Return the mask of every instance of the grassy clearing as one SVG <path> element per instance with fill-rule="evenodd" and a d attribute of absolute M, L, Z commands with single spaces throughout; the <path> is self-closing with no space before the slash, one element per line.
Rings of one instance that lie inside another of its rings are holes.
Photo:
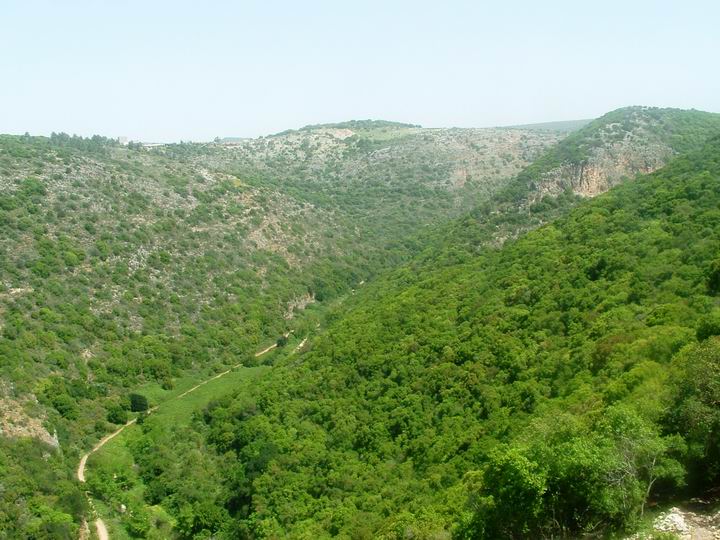
<path fill-rule="evenodd" d="M 163 508 L 158 506 L 148 507 L 144 505 L 144 485 L 134 469 L 134 461 L 130 449 L 132 442 L 142 435 L 142 426 L 132 425 L 89 457 L 86 475 L 91 485 L 94 474 L 111 474 L 124 489 L 109 496 L 115 502 L 107 503 L 99 500 L 95 501 L 98 514 L 103 517 L 113 539 L 131 539 L 123 523 L 128 516 L 122 516 L 120 509 L 120 500 L 128 507 L 137 508 L 144 507 L 147 511 L 155 538 L 166 537 L 171 534 L 172 519 Z M 239 392 L 249 391 L 255 381 L 271 368 L 266 365 L 251 367 L 239 367 L 220 377 L 211 380 L 184 396 L 178 397 L 182 392 L 202 382 L 202 380 L 187 378 L 172 391 L 173 396 L 162 402 L 148 420 L 154 424 L 180 427 L 190 424 L 195 412 L 201 410 L 213 399 L 231 392 Z M 268 359 L 272 359 L 273 353 L 268 353 Z M 288 346 L 282 351 L 291 350 Z"/>
<path fill-rule="evenodd" d="M 162 420 L 177 426 L 189 424 L 193 412 L 198 410 L 205 406 L 213 399 L 244 388 L 249 389 L 253 381 L 267 371 L 271 367 L 263 365 L 254 367 L 243 367 L 235 369 L 226 375 L 207 383 L 181 398 L 173 398 L 163 403 L 153 415 L 156 423 Z"/>
<path fill-rule="evenodd" d="M 189 372 L 173 380 L 174 384 L 172 389 L 165 389 L 156 381 L 146 383 L 133 390 L 144 395 L 148 398 L 151 405 L 156 405 L 164 403 L 180 395 L 200 382 L 207 380 L 228 368 L 224 368 L 220 371 L 214 371 L 213 368 L 207 368 L 203 370 L 194 372 Z"/>
<path fill-rule="evenodd" d="M 173 397 L 162 403 L 152 415 L 156 422 L 164 421 L 177 426 L 187 425 L 191 421 L 192 413 L 207 405 L 212 399 L 243 388 L 249 388 L 252 382 L 268 370 L 269 366 L 241 367 L 233 370 L 225 376 L 213 380 L 181 398 Z M 127 448 L 127 444 L 140 430 L 139 426 L 133 425 L 127 428 L 119 435 L 110 441 L 101 449 L 89 457 L 87 475 L 91 476 L 93 467 L 102 464 L 120 468 L 128 468 L 132 466 L 132 458 Z M 184 385 L 186 390 L 202 381 L 195 380 L 190 384 Z"/>

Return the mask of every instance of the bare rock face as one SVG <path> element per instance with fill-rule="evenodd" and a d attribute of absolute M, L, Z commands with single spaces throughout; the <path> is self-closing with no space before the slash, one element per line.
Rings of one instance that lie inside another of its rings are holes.
<path fill-rule="evenodd" d="M 660 143 L 645 145 L 634 145 L 628 141 L 622 141 L 596 150 L 588 160 L 579 164 L 571 163 L 565 164 L 545 174 L 538 190 L 540 197 L 547 195 L 554 196 L 568 189 L 579 196 L 592 197 L 601 194 L 625 180 L 640 174 L 650 173 L 664 166 L 669 160 L 673 153 L 669 147 Z"/>
<path fill-rule="evenodd" d="M 656 109 L 645 107 L 630 107 L 614 111 L 593 122 L 570 136 L 557 147 L 533 180 L 534 192 L 531 203 L 545 196 L 554 196 L 569 190 L 578 196 L 591 197 L 602 193 L 623 181 L 641 174 L 651 173 L 667 164 L 687 140 L 697 140 L 698 144 L 716 132 L 716 119 L 711 118 L 695 131 L 685 129 L 685 124 L 678 111 Z"/>
<path fill-rule="evenodd" d="M 677 507 L 673 507 L 656 518 L 653 524 L 654 531 L 674 534 L 681 540 L 720 540 L 720 512 L 697 512 Z"/>
<path fill-rule="evenodd" d="M 296 312 L 304 310 L 308 305 L 315 303 L 316 300 L 314 294 L 309 293 L 293 299 L 287 304 L 286 313 L 285 311 L 284 318 L 287 320 L 293 319 L 296 313 Z"/>
<path fill-rule="evenodd" d="M 690 534 L 691 529 L 686 520 L 683 512 L 679 508 L 673 507 L 671 510 L 658 517 L 653 524 L 654 528 L 658 531 L 675 533 L 684 537 Z"/>

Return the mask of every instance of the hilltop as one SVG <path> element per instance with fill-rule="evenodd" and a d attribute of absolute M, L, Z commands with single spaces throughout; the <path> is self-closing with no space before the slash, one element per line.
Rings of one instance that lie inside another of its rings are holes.
<path fill-rule="evenodd" d="M 720 130 L 720 114 L 668 108 L 638 107 L 626 107 L 606 114 L 573 132 L 545 152 L 489 199 L 478 204 L 463 221 L 449 224 L 451 231 L 444 230 L 441 235 L 455 239 L 455 246 L 472 251 L 489 246 L 497 246 L 562 215 L 585 198 L 595 196 L 640 174 L 650 173 L 662 167 L 679 154 L 698 147 Z"/>
<path fill-rule="evenodd" d="M 546 130 L 551 131 L 558 131 L 568 133 L 575 131 L 590 123 L 593 119 L 581 119 L 579 120 L 558 121 L 550 122 L 543 122 L 539 123 L 504 126 L 508 127 L 520 129 Z"/>

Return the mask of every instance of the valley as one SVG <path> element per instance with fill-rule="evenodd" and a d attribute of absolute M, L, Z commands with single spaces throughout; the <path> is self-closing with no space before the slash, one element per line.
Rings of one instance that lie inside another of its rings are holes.
<path fill-rule="evenodd" d="M 242 368 L 242 364 L 237 364 L 231 368 L 199 383 L 184 391 L 180 394 L 148 409 L 147 414 L 155 413 L 161 405 L 170 406 L 167 401 L 180 400 L 206 386 L 200 394 L 204 393 L 207 397 L 223 393 L 222 387 L 214 382 Z M 102 438 L 90 451 L 81 457 L 76 474 L 78 481 L 82 483 L 86 482 L 85 473 L 88 460 L 92 455 L 102 450 L 105 445 L 123 433 L 123 431 L 137 423 L 137 418 L 132 418 L 118 429 Z M 182 408 L 174 407 L 172 417 L 173 426 L 187 422 L 188 417 L 192 415 L 193 411 L 209 403 L 210 397 L 200 398 L 191 403 L 189 407 Z M 104 520 L 98 516 L 95 520 L 95 527 L 99 540 L 107 540 L 110 536 Z M 276 348 L 276 343 L 255 353 L 256 358 L 262 356 Z M 236 388 L 236 384 L 231 383 L 228 388 Z M 82 524 L 82 529 L 87 528 L 87 522 Z M 93 506 L 92 501 L 90 501 L 91 509 Z M 299 346 L 305 343 L 304 339 Z"/>
<path fill-rule="evenodd" d="M 705 380 L 717 367 L 718 146 L 720 114 L 630 106 L 590 121 L 487 129 L 435 129 L 384 121 L 356 121 L 309 126 L 263 137 L 145 147 L 104 138 L 0 136 L 0 398 L 2 403 L 0 529 L 21 538 L 78 538 L 96 517 L 99 538 L 531 538 L 629 534 L 644 523 L 645 507 L 705 493 L 717 479 L 716 388 Z"/>
<path fill-rule="evenodd" d="M 0 351 L 5 411 L 3 432 L 16 435 L 3 440 L 10 488 L 4 494 L 3 519 L 19 531 L 49 530 L 72 538 L 87 508 L 81 490 L 72 483 L 73 458 L 128 420 L 128 390 L 143 393 L 154 407 L 186 379 L 204 380 L 240 362 L 253 366 L 256 347 L 291 330 L 307 335 L 319 321 L 313 314 L 298 321 L 298 310 L 313 300 L 330 304 L 360 282 L 412 255 L 423 226 L 461 212 L 477 196 L 494 190 L 560 135 L 489 130 L 439 132 L 444 141 L 458 140 L 452 159 L 460 160 L 470 151 L 476 160 L 496 161 L 495 146 L 501 144 L 506 157 L 483 176 L 458 188 L 452 180 L 452 167 L 417 149 L 435 138 L 411 128 L 382 125 L 378 130 L 368 126 L 351 142 L 307 130 L 308 146 L 326 138 L 334 153 L 312 158 L 323 167 L 312 184 L 283 158 L 286 136 L 278 136 L 278 150 L 264 150 L 262 160 L 249 165 L 222 146 L 182 145 L 146 150 L 99 137 L 88 140 L 56 133 L 50 138 L 0 136 L 0 188 L 5 193 L 0 205 Z M 47 463 L 43 446 L 35 447 L 28 458 L 26 446 L 37 444 L 26 436 L 38 436 L 59 448 Z M 350 152 L 357 165 L 346 171 L 336 171 L 338 157 Z M 390 164 L 369 156 L 389 145 L 395 154 Z M 44 474 L 40 475 L 21 464 L 34 459 Z M 487 146 L 477 151 L 467 146 L 476 139 Z"/>

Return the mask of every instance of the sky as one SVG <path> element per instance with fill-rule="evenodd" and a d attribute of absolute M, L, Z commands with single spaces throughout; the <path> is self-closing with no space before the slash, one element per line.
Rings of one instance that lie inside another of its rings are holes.
<path fill-rule="evenodd" d="M 309 124 L 372 118 L 416 123 L 428 127 L 481 127 L 597 117 L 612 109 L 629 105 L 671 106 L 720 112 L 720 3 L 716 0 L 655 1 L 635 0 L 566 0 L 304 1 L 62 0 L 0 0 L 0 133 L 48 134 L 61 131 L 87 136 L 95 134 L 148 142 L 203 141 L 219 136 L 259 136 Z"/>

